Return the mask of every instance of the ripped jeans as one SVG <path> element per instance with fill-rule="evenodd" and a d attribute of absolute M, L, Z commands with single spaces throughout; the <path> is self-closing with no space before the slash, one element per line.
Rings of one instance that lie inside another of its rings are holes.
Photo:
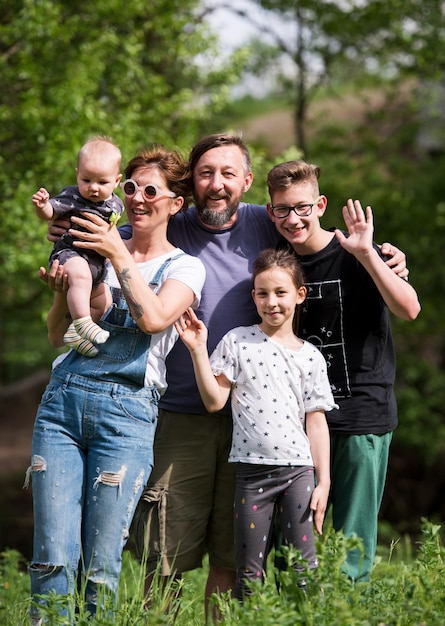
<path fill-rule="evenodd" d="M 153 465 L 153 441 L 157 418 L 158 393 L 156 389 L 102 382 L 62 371 L 58 374 L 56 368 L 44 393 L 35 422 L 32 449 L 32 462 L 28 472 L 32 477 L 34 512 L 34 553 L 30 567 L 31 593 L 38 604 L 46 604 L 44 599 L 36 598 L 36 594 L 73 594 L 76 584 L 79 567 L 85 578 L 85 598 L 88 610 L 94 615 L 98 603 L 103 604 L 104 597 L 115 599 L 121 567 L 121 557 L 135 508 Z M 36 606 L 30 611 L 33 623 L 38 624 L 40 613 Z M 61 611 L 73 620 L 72 606 Z"/>

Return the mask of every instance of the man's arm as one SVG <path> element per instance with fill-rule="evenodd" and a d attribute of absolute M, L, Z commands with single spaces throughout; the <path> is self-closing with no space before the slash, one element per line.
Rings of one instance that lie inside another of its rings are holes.
<path fill-rule="evenodd" d="M 49 220 L 48 225 L 48 230 L 47 239 L 52 243 L 57 242 L 60 238 L 71 226 L 70 219 L 59 218 L 55 217 L 55 218 Z"/>
<path fill-rule="evenodd" d="M 385 241 L 380 247 L 382 253 L 385 258 L 386 256 L 385 262 L 399 277 L 408 280 L 409 270 L 406 265 L 406 255 L 394 245 Z"/>
<path fill-rule="evenodd" d="M 370 275 L 390 311 L 395 315 L 406 320 L 415 320 L 420 311 L 420 306 L 416 292 L 406 280 L 402 280 L 382 259 L 373 246 L 373 219 L 371 207 L 366 207 L 366 215 L 359 201 L 348 200 L 347 205 L 343 207 L 343 215 L 350 237 L 346 237 L 341 231 L 336 230 L 335 235 L 344 249 L 355 256 Z"/>

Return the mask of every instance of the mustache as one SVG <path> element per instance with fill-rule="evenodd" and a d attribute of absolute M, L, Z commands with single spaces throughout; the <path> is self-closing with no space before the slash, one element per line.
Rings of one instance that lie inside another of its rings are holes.
<path fill-rule="evenodd" d="M 232 197 L 230 193 L 225 193 L 223 194 L 207 194 L 204 199 L 204 204 L 206 200 L 228 200 Z"/>

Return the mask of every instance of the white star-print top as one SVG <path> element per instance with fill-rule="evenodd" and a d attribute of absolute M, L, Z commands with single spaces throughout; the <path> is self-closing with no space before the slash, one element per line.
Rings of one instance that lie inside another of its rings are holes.
<path fill-rule="evenodd" d="M 229 461 L 269 465 L 313 465 L 309 441 L 305 431 L 305 413 L 317 410 L 329 410 L 336 407 L 329 384 L 325 359 L 319 350 L 309 342 L 304 341 L 300 351 L 290 350 L 269 337 L 255 325 L 247 327 L 238 327 L 228 332 L 221 340 L 211 356 L 212 369 L 215 375 L 223 373 L 232 384 L 231 399 L 233 422 L 233 438 Z"/>

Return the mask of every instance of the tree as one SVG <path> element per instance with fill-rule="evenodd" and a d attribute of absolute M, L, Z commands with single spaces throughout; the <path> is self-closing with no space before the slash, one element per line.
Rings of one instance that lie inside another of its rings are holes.
<path fill-rule="evenodd" d="M 77 151 L 88 136 L 100 133 L 111 135 L 122 148 L 124 163 L 143 145 L 155 141 L 187 150 L 208 119 L 224 102 L 230 86 L 240 75 L 240 59 L 232 58 L 223 63 L 215 63 L 215 42 L 200 14 L 198 0 L 135 0 L 125 3 L 115 0 L 97 0 L 92 3 L 79 3 L 74 0 L 5 0 L 2 4 L 2 23 L 0 27 L 0 72 L 2 79 L 0 98 L 0 187 L 3 191 L 0 231 L 0 277 L 3 287 L 0 309 L 0 380 L 4 382 L 17 378 L 40 363 L 48 363 L 52 353 L 47 345 L 44 318 L 52 296 L 37 279 L 37 267 L 46 264 L 50 248 L 46 238 L 46 225 L 37 222 L 30 199 L 35 190 L 43 185 L 52 193 L 73 182 Z"/>
<path fill-rule="evenodd" d="M 354 81 L 355 87 L 367 75 L 387 76 L 388 80 L 412 75 L 419 76 L 419 69 L 424 77 L 442 77 L 444 62 L 445 18 L 442 0 L 344 0 L 340 2 L 301 0 L 290 2 L 286 0 L 251 0 L 252 7 L 257 4 L 266 13 L 262 16 L 253 10 L 236 8 L 223 2 L 217 4 L 249 20 L 249 24 L 257 25 L 259 36 L 251 43 L 254 55 L 248 66 L 249 70 L 267 80 L 272 72 L 281 78 L 283 88 L 293 101 L 296 145 L 307 154 L 306 126 L 308 106 L 322 85 Z M 289 25 L 293 26 L 289 36 Z"/>

